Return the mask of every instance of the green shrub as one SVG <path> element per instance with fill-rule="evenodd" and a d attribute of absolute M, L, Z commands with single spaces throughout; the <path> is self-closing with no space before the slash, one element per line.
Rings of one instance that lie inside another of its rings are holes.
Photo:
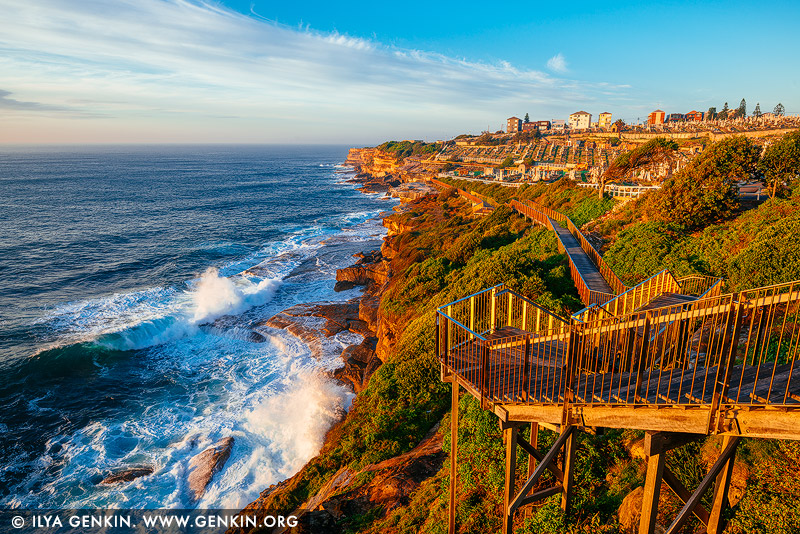
<path fill-rule="evenodd" d="M 740 252 L 734 256 L 730 262 L 729 273 L 731 285 L 737 288 L 750 288 L 782 283 L 800 279 L 800 247 L 796 241 L 800 233 L 800 213 L 766 227 Z"/>

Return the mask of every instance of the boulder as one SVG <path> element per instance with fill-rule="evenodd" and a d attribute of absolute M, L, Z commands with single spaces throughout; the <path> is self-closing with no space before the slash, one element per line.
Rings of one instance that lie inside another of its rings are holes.
<path fill-rule="evenodd" d="M 344 281 L 337 281 L 334 286 L 334 291 L 339 292 L 349 290 L 359 285 L 351 281 L 342 280 Z"/>
<path fill-rule="evenodd" d="M 204 495 L 207 485 L 209 484 L 215 473 L 221 470 L 229 458 L 231 454 L 234 441 L 234 437 L 227 437 L 218 441 L 194 457 L 189 464 L 189 474 L 187 479 L 189 488 L 190 495 L 193 500 L 197 501 Z"/>
<path fill-rule="evenodd" d="M 129 482 L 135 479 L 152 474 L 155 470 L 149 466 L 142 466 L 123 470 L 113 473 L 102 480 L 99 484 L 109 485 L 124 482 Z"/>
<path fill-rule="evenodd" d="M 357 393 L 361 392 L 366 386 L 371 375 L 380 366 L 381 362 L 375 355 L 375 351 L 377 340 L 375 337 L 365 337 L 361 344 L 348 346 L 342 352 L 341 358 L 345 363 L 344 367 L 337 369 L 334 373 L 334 377 L 343 382 L 352 386 L 353 390 Z"/>

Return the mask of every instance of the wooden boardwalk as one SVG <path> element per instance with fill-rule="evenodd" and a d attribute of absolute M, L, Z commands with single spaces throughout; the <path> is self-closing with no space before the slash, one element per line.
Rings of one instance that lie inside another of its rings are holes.
<path fill-rule="evenodd" d="M 614 293 L 612 289 L 603 277 L 597 267 L 592 261 L 576 239 L 569 230 L 561 226 L 555 221 L 549 219 L 552 227 L 564 250 L 569 256 L 571 261 L 571 265 L 574 265 L 589 290 L 595 292 L 610 294 Z"/>
<path fill-rule="evenodd" d="M 692 514 L 713 534 L 723 532 L 727 496 L 737 445 L 741 437 L 800 439 L 800 281 L 722 295 L 722 280 L 695 275 L 677 279 L 666 269 L 632 288 L 625 287 L 567 218 L 565 229 L 555 220 L 560 214 L 544 208 L 540 211 L 513 201 L 515 210 L 554 231 L 568 257 L 574 280 L 587 307 L 566 320 L 557 316 L 503 286 L 489 288 L 437 309 L 436 353 L 440 361 L 442 380 L 452 384 L 450 511 L 449 532 L 454 533 L 459 392 L 463 388 L 499 418 L 506 449 L 506 477 L 503 513 L 504 534 L 511 534 L 518 508 L 560 493 L 562 508 L 569 510 L 572 495 L 577 432 L 613 428 L 644 429 L 647 466 L 639 534 L 654 534 L 661 483 L 665 483 L 685 504 L 665 532 L 678 534 Z M 666 467 L 665 458 L 669 450 L 708 435 L 722 435 L 721 454 L 699 486 L 690 492 Z M 517 447 L 530 455 L 527 481 L 519 488 L 515 485 Z M 541 426 L 560 434 L 549 451 L 538 452 L 536 437 Z M 539 479 L 546 470 L 554 475 L 556 484 L 542 489 Z M 712 506 L 707 510 L 699 503 L 713 485 Z M 519 432 L 523 425 L 531 425 L 531 441 L 526 441 Z"/>

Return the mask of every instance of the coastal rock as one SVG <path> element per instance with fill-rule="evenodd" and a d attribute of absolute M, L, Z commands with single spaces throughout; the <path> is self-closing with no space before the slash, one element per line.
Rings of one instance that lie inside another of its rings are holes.
<path fill-rule="evenodd" d="M 351 330 L 351 322 L 358 321 L 358 310 L 359 306 L 358 299 L 354 299 L 341 303 L 335 303 L 319 304 L 314 306 L 311 311 L 311 316 L 324 318 L 326 322 L 324 329 L 327 336 L 331 336 L 342 331 Z"/>
<path fill-rule="evenodd" d="M 334 373 L 334 377 L 343 382 L 351 385 L 353 389 L 356 393 L 360 393 L 366 386 L 372 373 L 380 366 L 381 362 L 375 355 L 375 350 L 377 343 L 377 339 L 373 337 L 366 337 L 361 344 L 348 346 L 342 352 L 342 358 L 345 363 L 344 367 L 337 369 Z"/>
<path fill-rule="evenodd" d="M 194 457 L 189 464 L 189 474 L 187 479 L 190 496 L 196 501 L 200 499 L 204 494 L 207 487 L 216 472 L 221 470 L 229 458 L 231 454 L 234 442 L 234 437 L 227 437 L 218 441 Z"/>
<path fill-rule="evenodd" d="M 379 463 L 369 465 L 356 474 L 339 472 L 332 480 L 339 482 L 323 488 L 324 493 L 333 496 L 321 500 L 317 497 L 310 500 L 309 504 L 317 504 L 318 508 L 329 512 L 334 518 L 349 517 L 363 514 L 379 506 L 386 513 L 401 505 L 406 505 L 409 497 L 419 484 L 440 470 L 446 456 L 442 450 L 443 434 L 438 433 L 438 424 L 428 434 L 417 447 L 406 453 Z M 349 486 L 360 479 L 359 474 L 374 473 L 369 483 L 347 490 Z"/>
<path fill-rule="evenodd" d="M 131 468 L 119 471 L 112 474 L 103 479 L 99 484 L 108 485 L 125 482 L 129 482 L 135 479 L 152 474 L 155 470 L 149 466 L 143 466 L 141 467 Z"/>
<path fill-rule="evenodd" d="M 376 264 L 358 264 L 345 268 L 337 270 L 336 275 L 337 282 L 350 282 L 356 285 L 361 285 L 368 286 L 374 284 L 381 287 L 388 279 L 388 263 L 381 262 Z"/>
<path fill-rule="evenodd" d="M 377 338 L 373 337 L 366 337 L 359 345 L 351 345 L 345 348 L 342 353 L 342 358 L 346 361 L 352 359 L 361 363 L 366 364 L 374 357 L 377 343 Z"/>
<path fill-rule="evenodd" d="M 375 332 L 378 330 L 378 321 L 380 300 L 378 296 L 365 296 L 360 300 L 359 307 L 359 313 L 358 315 L 360 320 L 364 321 L 370 331 Z"/>
<path fill-rule="evenodd" d="M 398 252 L 397 245 L 397 240 L 396 236 L 387 236 L 384 240 L 380 250 L 383 258 L 390 260 L 395 257 Z"/>
<path fill-rule="evenodd" d="M 349 330 L 360 333 L 364 330 L 365 323 L 359 317 L 359 299 L 353 299 L 343 302 L 329 302 L 302 304 L 296 305 L 286 309 L 267 320 L 258 324 L 278 328 L 285 329 L 294 335 L 307 342 L 311 342 L 318 335 L 319 331 L 298 318 L 313 317 L 325 319 L 325 324 L 322 330 L 325 336 L 329 337 L 345 330 Z"/>
<path fill-rule="evenodd" d="M 383 259 L 382 254 L 380 250 L 372 250 L 374 251 L 363 252 L 353 255 L 358 258 L 356 265 L 371 264 L 378 263 Z"/>
<path fill-rule="evenodd" d="M 369 252 L 363 252 L 356 255 L 358 259 L 355 264 L 348 267 L 337 270 L 336 277 L 337 282 L 334 288 L 337 291 L 346 290 L 358 285 L 367 286 L 367 292 L 375 292 L 386 283 L 390 275 L 389 262 L 385 261 L 381 250 L 374 250 Z"/>
<path fill-rule="evenodd" d="M 407 183 L 395 188 L 391 193 L 391 196 L 399 199 L 403 202 L 409 202 L 420 199 L 427 195 L 433 194 L 434 195 L 438 194 L 438 190 L 434 187 L 424 182 L 413 182 L 411 183 Z"/>
<path fill-rule="evenodd" d="M 353 288 L 357 286 L 357 284 L 353 282 L 349 281 L 337 281 L 334 286 L 334 291 L 339 292 L 348 290 Z"/>
<path fill-rule="evenodd" d="M 396 218 L 392 217 L 388 217 L 383 219 L 383 226 L 387 229 L 389 237 L 413 230 L 413 226 L 411 225 L 399 222 Z"/>

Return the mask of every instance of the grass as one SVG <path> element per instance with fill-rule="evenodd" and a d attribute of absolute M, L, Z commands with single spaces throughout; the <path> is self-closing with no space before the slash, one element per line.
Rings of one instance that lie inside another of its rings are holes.
<path fill-rule="evenodd" d="M 558 184 L 529 186 L 516 190 L 493 184 L 460 183 L 451 179 L 450 184 L 485 195 L 499 204 L 493 214 L 481 219 L 472 219 L 468 203 L 449 192 L 414 203 L 410 211 L 391 216 L 411 230 L 395 237 L 392 247 L 403 252 L 391 264 L 395 273 L 381 298 L 381 313 L 397 337 L 395 349 L 356 400 L 345 421 L 332 431 L 327 447 L 296 476 L 287 490 L 276 494 L 267 505 L 275 513 L 290 511 L 316 492 L 339 468 L 347 466 L 355 470 L 411 450 L 434 425 L 449 429 L 449 390 L 440 380 L 434 349 L 434 311 L 437 306 L 502 282 L 562 316 L 582 307 L 553 233 L 529 224 L 502 205 L 515 194 L 567 213 L 578 224 L 585 224 L 612 243 L 604 258 L 629 284 L 655 273 L 666 265 L 678 275 L 694 272 L 730 277 L 736 288 L 748 283 L 799 278 L 797 251 L 790 237 L 800 234 L 800 197 L 772 200 L 731 220 L 689 232 L 680 226 L 643 220 L 640 203 L 630 202 L 611 212 L 614 202 L 562 180 Z M 625 496 L 643 482 L 642 461 L 630 457 L 628 444 L 641 436 L 640 432 L 612 430 L 599 435 L 579 434 L 574 511 L 564 516 L 556 496 L 518 516 L 517 531 L 528 533 L 620 533 L 616 513 Z M 749 467 L 748 487 L 732 512 L 728 533 L 781 534 L 800 531 L 800 445 L 763 440 L 745 440 L 738 460 Z M 496 418 L 469 395 L 463 395 L 460 406 L 457 521 L 461 532 L 480 534 L 499 531 L 504 477 L 504 449 Z M 449 481 L 448 458 L 439 472 L 421 483 L 406 502 L 389 511 L 376 507 L 346 521 L 346 532 L 416 534 L 445 532 Z M 699 442 L 671 452 L 667 460 L 672 471 L 689 487 L 695 487 L 707 468 L 704 457 L 710 444 Z M 521 484 L 526 473 L 527 459 L 519 450 L 517 484 Z M 541 431 L 539 449 L 546 450 L 556 438 L 552 432 Z M 666 502 L 664 511 L 678 511 L 676 499 Z M 540 482 L 542 489 L 553 482 L 548 473 Z M 449 452 L 449 432 L 444 435 L 444 450 Z M 772 257 L 765 244 L 774 243 Z M 354 485 L 369 484 L 368 476 Z M 774 262 L 775 253 L 786 261 Z"/>

